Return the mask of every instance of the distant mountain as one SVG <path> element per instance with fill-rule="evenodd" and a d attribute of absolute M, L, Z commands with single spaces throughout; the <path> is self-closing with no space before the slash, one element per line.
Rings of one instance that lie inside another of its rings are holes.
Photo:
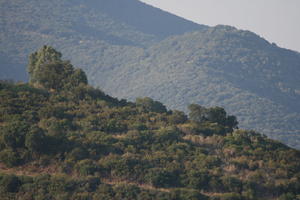
<path fill-rule="evenodd" d="M 299 68 L 300 62 L 299 53 L 280 48 L 249 31 L 242 31 L 226 26 L 208 27 L 191 22 L 135 0 L 55 0 L 51 1 L 39 0 L 0 0 L 0 61 L 1 79 L 27 80 L 25 68 L 27 64 L 27 54 L 46 44 L 53 46 L 61 51 L 66 59 L 71 59 L 75 65 L 84 68 L 92 84 L 117 97 L 134 99 L 139 96 L 149 96 L 165 103 L 171 108 L 186 109 L 186 105 L 193 102 L 209 106 L 219 105 L 224 107 L 231 113 L 237 115 L 241 127 L 258 130 L 274 138 L 279 139 L 294 147 L 300 148 L 300 114 L 299 97 L 300 93 Z"/>
<path fill-rule="evenodd" d="M 46 1 L 30 0 L 26 1 L 16 0 L 1 0 L 0 3 L 0 46 L 1 72 L 0 78 L 24 80 L 26 79 L 25 67 L 27 56 L 30 52 L 45 44 L 50 44 L 61 49 L 67 58 L 71 59 L 75 58 L 75 63 L 86 65 L 90 68 L 98 68 L 102 64 L 108 67 L 113 67 L 116 63 L 114 57 L 127 61 L 127 57 L 134 57 L 141 48 L 154 43 L 169 36 L 183 33 L 194 30 L 199 30 L 205 27 L 183 19 L 147 5 L 135 0 L 76 0 L 72 1 L 62 0 Z M 84 59 L 78 59 L 79 54 L 84 57 L 88 56 L 92 60 Z"/>

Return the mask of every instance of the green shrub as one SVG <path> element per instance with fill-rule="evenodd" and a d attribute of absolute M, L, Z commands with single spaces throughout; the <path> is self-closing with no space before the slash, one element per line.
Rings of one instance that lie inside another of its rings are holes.
<path fill-rule="evenodd" d="M 0 134 L 2 141 L 5 145 L 6 147 L 16 149 L 14 148 L 22 147 L 24 146 L 25 136 L 27 134 L 28 130 L 28 124 L 22 121 L 18 120 L 19 121 L 9 123 L 5 126 L 2 126 L 0 130 Z"/>
<path fill-rule="evenodd" d="M 30 131 L 26 134 L 25 143 L 25 147 L 29 149 L 29 151 L 34 152 L 38 152 L 38 153 L 42 152 L 46 152 L 46 150 L 45 146 L 46 140 L 43 130 L 36 126 L 35 126 L 30 129 Z"/>
<path fill-rule="evenodd" d="M 144 97 L 146 98 L 137 98 L 136 101 L 136 105 L 141 108 L 142 108 L 143 111 L 150 112 L 155 112 L 162 113 L 167 112 L 167 110 L 166 108 L 161 102 L 155 101 L 152 99 L 148 97 Z"/>
<path fill-rule="evenodd" d="M 81 160 L 88 157 L 89 153 L 88 152 L 85 148 L 81 148 L 77 147 L 78 148 L 74 148 L 69 154 L 68 152 L 68 156 L 67 156 L 69 160 L 76 161 Z"/>
<path fill-rule="evenodd" d="M 186 122 L 188 118 L 187 117 L 184 112 L 175 110 L 176 111 L 172 111 L 172 113 L 168 118 L 169 122 L 172 124 L 181 124 Z"/>
<path fill-rule="evenodd" d="M 80 161 L 76 166 L 77 172 L 81 175 L 83 176 L 92 175 L 97 171 L 98 171 L 98 167 L 93 161 L 89 159 L 87 159 Z"/>
<path fill-rule="evenodd" d="M 17 153 L 10 149 L 4 149 L 4 150 L 0 152 L 0 161 L 4 163 L 7 167 L 13 167 L 19 165 L 21 163 L 21 159 Z"/>
<path fill-rule="evenodd" d="M 145 178 L 148 182 L 155 187 L 164 187 L 166 188 L 171 187 L 175 187 L 179 185 L 179 179 L 178 175 L 174 172 L 166 170 L 167 169 L 154 168 L 150 170 L 149 171 Z"/>
<path fill-rule="evenodd" d="M 209 171 L 202 171 L 190 170 L 187 175 L 185 181 L 188 187 L 195 189 L 208 189 L 208 186 L 210 179 L 208 172 Z"/>
<path fill-rule="evenodd" d="M 106 199 L 108 200 L 113 199 L 114 195 L 115 197 L 115 193 L 114 191 L 110 185 L 102 184 L 98 186 L 98 188 L 93 197 L 95 199 Z"/>
<path fill-rule="evenodd" d="M 17 176 L 13 175 L 5 175 L 1 178 L 0 185 L 1 189 L 5 192 L 8 192 L 13 193 L 18 192 L 20 185 L 21 187 L 21 182 Z"/>
<path fill-rule="evenodd" d="M 239 192 L 237 193 L 241 192 L 242 188 L 242 186 L 243 186 L 241 181 L 237 178 L 230 176 L 226 176 L 222 177 L 222 182 L 226 191 L 231 192 Z"/>

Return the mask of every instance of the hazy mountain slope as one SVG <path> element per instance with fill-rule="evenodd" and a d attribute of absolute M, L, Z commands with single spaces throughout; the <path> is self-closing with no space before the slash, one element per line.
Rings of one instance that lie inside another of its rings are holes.
<path fill-rule="evenodd" d="M 218 105 L 223 106 L 232 113 L 238 116 L 241 127 L 258 130 L 275 138 L 280 139 L 299 149 L 300 127 L 299 101 L 300 81 L 300 58 L 298 53 L 279 48 L 254 34 L 247 31 L 241 31 L 227 26 L 218 26 L 205 31 L 196 32 L 170 38 L 144 51 L 144 58 L 134 65 L 128 65 L 113 72 L 113 78 L 104 82 L 98 81 L 97 83 L 114 95 L 127 98 L 142 96 L 150 96 L 163 102 L 172 108 L 185 109 L 187 104 L 193 102 L 209 106 Z"/>
<path fill-rule="evenodd" d="M 1 71 L 6 73 L 1 73 L 0 78 L 5 79 L 11 78 L 19 80 L 26 79 L 25 69 L 27 56 L 30 52 L 45 44 L 49 44 L 62 50 L 65 56 L 70 59 L 74 60 L 75 64 L 82 64 L 88 68 L 101 68 L 105 63 L 105 67 L 109 68 L 120 64 L 117 60 L 122 60 L 122 63 L 126 63 L 133 57 L 135 57 L 136 49 L 146 46 L 168 36 L 199 29 L 204 27 L 167 13 L 135 0 L 88 0 L 62 1 L 30 0 L 26 1 L 16 0 L 0 0 L 0 45 Z M 112 52 L 115 54 L 107 57 Z"/>
<path fill-rule="evenodd" d="M 143 33 L 154 35 L 158 38 L 164 38 L 171 35 L 177 35 L 182 34 L 188 31 L 197 30 L 201 28 L 205 28 L 205 26 L 194 23 L 186 20 L 182 18 L 145 4 L 136 0 L 102 0 L 94 1 L 87 1 L 86 4 L 106 14 L 111 17 L 117 21 L 121 22 L 130 26 Z"/>

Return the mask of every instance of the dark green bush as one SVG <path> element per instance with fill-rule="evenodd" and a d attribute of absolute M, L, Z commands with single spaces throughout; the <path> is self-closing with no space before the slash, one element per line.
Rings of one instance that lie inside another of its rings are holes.
<path fill-rule="evenodd" d="M 0 152 L 0 161 L 4 163 L 7 167 L 13 167 L 19 165 L 21 162 L 22 161 L 18 153 L 17 153 L 10 149 L 4 149 L 4 150 Z"/>
<path fill-rule="evenodd" d="M 175 110 L 176 111 L 172 111 L 172 113 L 168 118 L 169 122 L 172 124 L 178 124 L 185 123 L 188 119 L 184 112 Z"/>
<path fill-rule="evenodd" d="M 92 175 L 97 171 L 98 171 L 99 167 L 91 160 L 90 159 L 87 159 L 83 160 L 77 163 L 76 168 L 78 173 L 83 176 Z"/>
<path fill-rule="evenodd" d="M 154 168 L 150 170 L 149 171 L 145 177 L 148 182 L 155 187 L 164 187 L 166 188 L 171 187 L 175 187 L 180 185 L 180 181 L 178 176 L 175 172 L 169 171 L 165 169 L 158 168 Z"/>
<path fill-rule="evenodd" d="M 210 178 L 208 171 L 202 171 L 190 170 L 187 175 L 185 181 L 188 187 L 195 189 L 201 190 L 205 189 L 204 190 L 208 189 Z"/>
<path fill-rule="evenodd" d="M 21 187 L 21 182 L 19 178 L 17 176 L 13 175 L 5 175 L 1 177 L 0 184 L 0 188 L 5 192 L 15 193 L 18 192 L 20 185 Z"/>
<path fill-rule="evenodd" d="M 137 98 L 136 101 L 136 105 L 144 110 L 144 111 L 149 112 L 155 112 L 162 113 L 167 112 L 167 110 L 166 108 L 161 102 L 155 101 L 152 99 L 148 97 L 144 97 L 146 98 Z"/>
<path fill-rule="evenodd" d="M 241 192 L 243 186 L 242 182 L 238 179 L 234 177 L 230 176 L 224 176 L 223 178 L 222 176 L 222 181 L 224 188 L 227 192 L 237 192 L 237 193 Z"/>

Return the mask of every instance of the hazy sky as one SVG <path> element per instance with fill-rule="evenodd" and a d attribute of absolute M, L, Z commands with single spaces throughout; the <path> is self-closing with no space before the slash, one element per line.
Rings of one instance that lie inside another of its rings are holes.
<path fill-rule="evenodd" d="M 141 1 L 183 17 L 198 23 L 213 26 L 211 25 L 223 24 L 235 26 L 240 29 L 244 29 L 252 31 L 258 34 L 271 42 L 275 42 L 279 46 L 299 51 L 300 53 L 300 0 L 141 0 Z"/>

